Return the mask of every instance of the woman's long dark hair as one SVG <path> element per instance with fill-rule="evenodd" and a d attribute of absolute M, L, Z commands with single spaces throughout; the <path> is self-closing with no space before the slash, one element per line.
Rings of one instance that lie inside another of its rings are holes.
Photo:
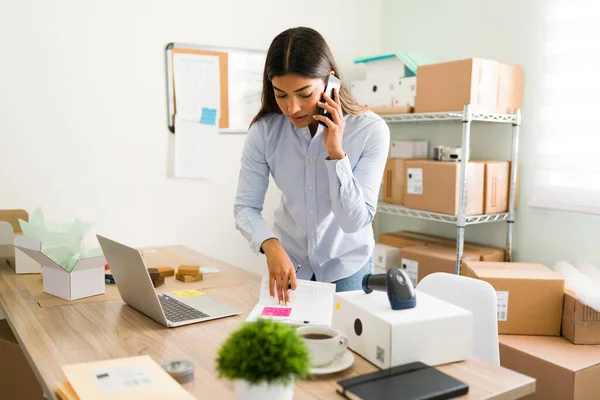
<path fill-rule="evenodd" d="M 286 30 L 275 37 L 271 44 L 267 54 L 263 76 L 263 84 L 261 108 L 252 121 L 251 125 L 270 113 L 282 113 L 276 101 L 271 80 L 275 77 L 292 73 L 313 79 L 319 78 L 324 80 L 332 72 L 341 80 L 338 68 L 329 47 L 323 37 L 313 29 L 305 27 L 298 27 Z M 367 109 L 358 103 L 342 83 L 339 95 L 343 114 L 359 115 Z"/>

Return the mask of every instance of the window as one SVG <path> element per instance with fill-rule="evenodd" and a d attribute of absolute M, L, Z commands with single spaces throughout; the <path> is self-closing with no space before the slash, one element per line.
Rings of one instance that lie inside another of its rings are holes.
<path fill-rule="evenodd" d="M 545 40 L 543 46 L 541 83 L 538 94 L 540 108 L 537 112 L 537 123 L 535 129 L 541 137 L 536 146 L 534 188 L 531 206 L 587 213 L 600 214 L 600 2 L 592 0 L 550 0 L 545 15 Z"/>

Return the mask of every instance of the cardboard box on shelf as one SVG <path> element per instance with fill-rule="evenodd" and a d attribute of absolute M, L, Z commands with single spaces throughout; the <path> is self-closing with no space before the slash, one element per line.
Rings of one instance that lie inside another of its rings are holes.
<path fill-rule="evenodd" d="M 389 232 L 380 234 L 379 239 L 379 243 L 399 248 L 410 246 L 426 245 L 427 239 L 409 235 L 405 235 L 404 232 Z"/>
<path fill-rule="evenodd" d="M 424 140 L 398 140 L 394 141 L 391 141 L 390 148 L 389 158 L 393 158 L 408 159 L 416 158 L 423 159 L 428 157 L 429 153 L 429 142 Z"/>
<path fill-rule="evenodd" d="M 15 247 L 39 263 L 43 265 L 42 271 L 43 287 L 44 292 L 45 292 L 69 301 L 105 293 L 105 273 L 104 275 L 106 261 L 103 256 L 84 258 L 77 261 L 71 272 L 69 272 L 46 256 L 41 250 L 41 243 L 39 240 L 18 235 L 15 239 Z"/>
<path fill-rule="evenodd" d="M 419 66 L 417 70 L 418 82 L 417 93 L 415 103 L 415 112 L 437 112 L 462 111 L 465 104 L 470 104 L 474 112 L 513 113 L 521 107 L 521 99 L 523 75 L 522 66 L 503 64 L 496 61 L 476 58 Z"/>
<path fill-rule="evenodd" d="M 493 286 L 496 291 L 498 299 L 498 333 L 503 334 L 532 335 L 560 336 L 560 332 L 563 307 L 564 287 L 565 282 L 564 277 L 541 264 L 521 263 L 486 262 L 463 260 L 461 271 L 463 275 L 488 282 Z"/>
<path fill-rule="evenodd" d="M 394 85 L 391 81 L 375 80 L 366 80 L 362 81 L 351 81 L 351 92 L 352 94 L 358 102 L 368 107 L 392 107 L 392 103 L 393 89 Z"/>
<path fill-rule="evenodd" d="M 400 249 L 396 247 L 387 245 L 380 243 L 376 243 L 374 253 L 374 267 L 384 271 L 384 272 L 393 266 L 400 266 Z"/>
<path fill-rule="evenodd" d="M 418 245 L 414 246 L 404 247 L 400 249 L 400 259 L 401 267 L 406 271 L 412 282 L 416 286 L 421 279 L 430 274 L 437 272 L 456 273 L 456 261 L 457 259 L 456 250 L 452 248 L 441 246 Z M 462 260 L 479 260 L 480 256 L 465 249 Z"/>
<path fill-rule="evenodd" d="M 600 347 L 596 346 L 575 345 L 561 337 L 499 335 L 501 366 L 513 370 L 536 379 L 536 393 L 523 398 L 527 400 L 597 400 L 600 392 Z"/>
<path fill-rule="evenodd" d="M 506 212 L 508 211 L 508 206 L 510 183 L 510 169 L 511 163 L 508 161 L 484 160 L 472 160 L 476 162 L 484 163 L 484 214 L 492 214 Z M 517 178 L 515 204 L 516 211 L 518 204 L 518 168 L 517 171 Z"/>
<path fill-rule="evenodd" d="M 572 292 L 566 291 L 564 298 L 561 334 L 570 341 L 575 344 L 600 345 L 600 313 L 592 308 L 581 303 Z"/>
<path fill-rule="evenodd" d="M 370 110 L 375 113 L 379 115 L 405 114 L 412 113 L 413 111 L 413 107 L 407 106 L 392 106 L 388 107 L 369 107 Z"/>
<path fill-rule="evenodd" d="M 483 162 L 485 166 L 484 175 L 484 214 L 490 214 L 508 212 L 509 183 L 510 181 L 510 166 L 509 162 L 503 161 L 493 161 L 487 160 Z"/>
<path fill-rule="evenodd" d="M 383 201 L 389 203 L 403 205 L 406 191 L 406 174 L 405 161 L 407 160 L 396 158 L 388 158 L 384 171 L 383 188 Z"/>
<path fill-rule="evenodd" d="M 44 400 L 43 391 L 32 370 L 7 321 L 5 320 L 0 320 L 0 354 L 2 354 L 2 360 L 0 363 L 0 393 L 2 393 L 2 398 L 10 399 L 29 400 Z"/>
<path fill-rule="evenodd" d="M 443 237 L 424 233 L 408 231 L 399 231 L 380 234 L 379 242 L 398 247 L 404 247 L 410 245 L 445 246 L 454 249 L 456 248 L 456 239 Z M 464 242 L 464 249 L 469 252 L 480 256 L 479 261 L 504 261 L 505 250 L 501 248 L 475 243 L 469 242 Z"/>
<path fill-rule="evenodd" d="M 517 109 L 521 108 L 522 100 L 523 74 L 523 70 L 522 66 L 499 63 L 498 73 L 499 73 L 498 91 L 497 112 L 502 113 L 514 113 Z"/>
<path fill-rule="evenodd" d="M 395 107 L 409 107 L 413 108 L 415 104 L 415 98 L 414 96 L 408 97 L 401 97 L 393 96 L 391 100 L 392 100 L 392 106 Z"/>
<path fill-rule="evenodd" d="M 393 96 L 401 98 L 408 98 L 412 97 L 413 99 L 416 95 L 417 89 L 417 76 L 413 76 L 409 77 L 400 78 L 397 84 L 396 82 L 392 88 L 392 92 Z"/>
<path fill-rule="evenodd" d="M 458 215 L 460 199 L 460 163 L 428 160 L 406 160 L 405 166 L 407 171 L 406 195 L 404 205 L 409 208 L 451 215 Z M 467 171 L 467 192 L 466 215 L 478 215 L 483 213 L 484 164 L 469 161 Z"/>

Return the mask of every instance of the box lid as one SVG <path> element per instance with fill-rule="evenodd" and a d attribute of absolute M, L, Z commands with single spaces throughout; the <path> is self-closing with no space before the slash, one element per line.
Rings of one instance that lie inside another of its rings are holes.
<path fill-rule="evenodd" d="M 469 268 L 474 273 L 476 277 L 481 278 L 528 279 L 564 281 L 564 277 L 553 271 L 543 264 L 521 263 L 490 262 L 470 261 L 464 261 L 463 264 Z"/>
<path fill-rule="evenodd" d="M 375 61 L 393 58 L 397 58 L 403 62 L 405 69 L 405 77 L 416 76 L 417 67 L 421 65 L 433 64 L 439 61 L 428 55 L 412 52 L 401 52 L 395 53 L 383 54 L 354 59 L 354 64 L 363 63 L 367 63 Z"/>
<path fill-rule="evenodd" d="M 55 268 L 67 272 L 63 267 L 56 263 L 43 253 L 41 251 L 41 242 L 37 239 L 32 238 L 18 235 L 20 236 L 15 236 L 14 242 L 14 246 L 42 265 L 48 267 Z M 72 271 L 79 271 L 91 269 L 99 267 L 103 267 L 106 262 L 104 256 L 95 256 L 97 257 L 82 258 L 77 261 Z"/>
<path fill-rule="evenodd" d="M 499 340 L 500 344 L 510 347 L 566 369 L 575 372 L 587 369 L 600 364 L 600 346 L 588 345 L 576 345 L 571 343 L 566 339 L 562 337 L 538 336 L 499 335 Z"/>

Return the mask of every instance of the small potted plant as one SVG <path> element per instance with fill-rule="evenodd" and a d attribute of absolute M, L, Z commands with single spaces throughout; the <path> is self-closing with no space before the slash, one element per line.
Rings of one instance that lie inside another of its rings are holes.
<path fill-rule="evenodd" d="M 294 394 L 294 382 L 296 378 L 303 378 L 309 374 L 310 366 L 310 355 L 303 340 L 292 326 L 266 319 L 259 319 L 254 322 L 246 323 L 239 329 L 231 334 L 219 350 L 217 360 L 217 369 L 220 377 L 226 378 L 235 381 L 238 399 L 283 400 L 292 399 Z"/>

